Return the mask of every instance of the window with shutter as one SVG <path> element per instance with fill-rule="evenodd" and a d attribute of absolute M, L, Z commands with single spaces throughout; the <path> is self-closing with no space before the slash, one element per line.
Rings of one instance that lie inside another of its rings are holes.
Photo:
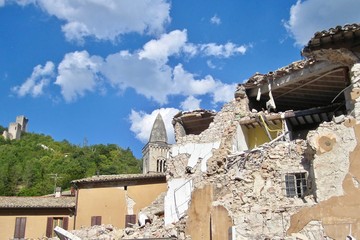
<path fill-rule="evenodd" d="M 46 232 L 46 237 L 50 238 L 51 237 L 55 237 L 55 233 L 54 231 L 55 227 L 59 226 L 60 227 L 66 230 L 68 230 L 68 221 L 69 221 L 68 217 L 48 217 L 47 221 Z"/>
<path fill-rule="evenodd" d="M 136 215 L 134 214 L 132 215 L 126 215 L 125 218 L 125 226 L 128 227 L 132 227 L 135 223 L 136 225 Z"/>
<path fill-rule="evenodd" d="M 24 239 L 25 237 L 26 220 L 26 217 L 16 217 L 15 224 L 14 239 Z"/>
<path fill-rule="evenodd" d="M 68 230 L 68 226 L 69 218 L 68 217 L 64 217 L 63 220 L 63 224 L 62 228 L 65 230 Z"/>
<path fill-rule="evenodd" d="M 53 223 L 53 219 L 52 217 L 48 217 L 47 220 L 46 233 L 46 237 L 50 238 L 51 236 L 52 238 L 53 228 L 52 230 Z"/>
<path fill-rule="evenodd" d="M 91 226 L 97 225 L 101 225 L 101 216 L 92 216 L 91 219 Z"/>

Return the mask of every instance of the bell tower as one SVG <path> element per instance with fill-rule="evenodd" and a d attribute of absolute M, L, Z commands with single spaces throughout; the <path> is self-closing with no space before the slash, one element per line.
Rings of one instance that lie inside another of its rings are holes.
<path fill-rule="evenodd" d="M 150 173 L 161 172 L 165 172 L 165 165 L 168 153 L 170 147 L 168 143 L 167 135 L 164 122 L 160 113 L 159 113 L 154 121 L 150 136 L 149 141 L 142 150 L 143 160 L 143 174 Z"/>

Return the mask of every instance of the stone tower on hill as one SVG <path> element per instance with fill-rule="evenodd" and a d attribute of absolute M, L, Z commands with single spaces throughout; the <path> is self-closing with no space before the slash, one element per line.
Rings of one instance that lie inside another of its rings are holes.
<path fill-rule="evenodd" d="M 10 123 L 7 131 L 5 130 L 2 135 L 6 139 L 14 140 L 15 139 L 17 140 L 21 138 L 21 133 L 26 132 L 27 132 L 27 126 L 28 120 L 25 116 L 21 115 L 16 117 L 16 122 Z"/>
<path fill-rule="evenodd" d="M 159 113 L 156 118 L 154 122 L 150 136 L 149 141 L 142 150 L 143 158 L 143 172 L 144 174 L 148 173 L 165 172 L 165 165 L 167 157 L 170 147 L 168 143 L 167 135 L 164 122 L 160 113 Z"/>

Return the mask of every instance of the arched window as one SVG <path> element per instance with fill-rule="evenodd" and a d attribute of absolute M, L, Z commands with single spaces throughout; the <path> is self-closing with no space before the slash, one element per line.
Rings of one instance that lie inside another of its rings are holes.
<path fill-rule="evenodd" d="M 157 172 L 165 172 L 166 168 L 165 163 L 166 163 L 166 159 L 162 158 L 160 159 L 158 159 L 157 162 Z"/>

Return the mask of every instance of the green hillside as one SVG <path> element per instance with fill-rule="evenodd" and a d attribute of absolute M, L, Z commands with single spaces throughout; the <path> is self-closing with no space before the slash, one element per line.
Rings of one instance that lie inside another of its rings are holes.
<path fill-rule="evenodd" d="M 43 195 L 53 193 L 55 180 L 54 178 L 55 174 L 59 177 L 56 184 L 64 189 L 69 189 L 71 180 L 92 176 L 96 174 L 108 174 L 139 173 L 141 170 L 141 162 L 135 158 L 130 149 L 123 149 L 114 144 L 102 145 L 103 144 L 82 147 L 71 144 L 66 140 L 59 142 L 53 140 L 52 137 L 40 134 L 28 133 L 23 133 L 21 140 L 5 140 L 0 135 L 0 196 L 30 196 Z M 5 129 L 0 126 L 0 130 Z"/>

